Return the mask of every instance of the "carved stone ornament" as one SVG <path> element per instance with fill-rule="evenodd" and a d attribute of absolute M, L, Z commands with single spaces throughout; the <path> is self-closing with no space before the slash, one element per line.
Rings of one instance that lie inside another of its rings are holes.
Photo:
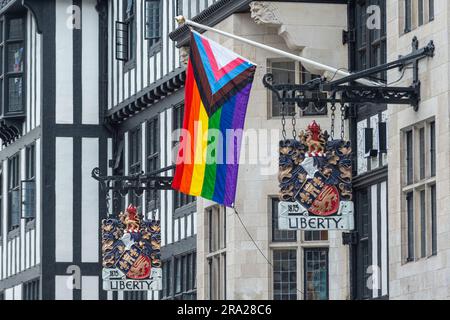
<path fill-rule="evenodd" d="M 188 63 L 190 50 L 189 47 L 181 47 L 179 51 L 180 57 L 180 61 L 185 65 L 189 64 Z"/>
<path fill-rule="evenodd" d="M 277 7 L 270 3 L 258 1 L 253 1 L 255 2 L 250 3 L 251 18 L 258 24 L 266 24 L 278 26 L 283 24 L 279 17 L 279 12 Z"/>

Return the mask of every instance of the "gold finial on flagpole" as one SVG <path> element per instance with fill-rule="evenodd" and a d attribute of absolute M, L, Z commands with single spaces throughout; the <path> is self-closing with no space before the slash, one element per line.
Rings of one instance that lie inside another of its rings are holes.
<path fill-rule="evenodd" d="M 176 16 L 175 19 L 178 24 L 178 26 L 184 25 L 186 21 L 185 17 L 182 15 L 178 15 L 180 16 Z"/>

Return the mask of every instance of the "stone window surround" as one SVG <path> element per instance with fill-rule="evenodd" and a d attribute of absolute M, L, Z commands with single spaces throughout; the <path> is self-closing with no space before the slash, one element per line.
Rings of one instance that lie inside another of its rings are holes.
<path fill-rule="evenodd" d="M 270 239 L 269 246 L 270 255 L 269 257 L 270 261 L 273 261 L 273 254 L 274 250 L 284 250 L 295 249 L 297 253 L 297 290 L 298 300 L 304 300 L 304 267 L 303 262 L 305 261 L 304 256 L 304 249 L 322 249 L 329 248 L 329 240 L 321 241 L 306 241 L 304 235 L 303 231 L 297 230 L 297 242 L 272 242 L 272 239 Z M 272 233 L 272 214 L 271 210 L 272 206 L 272 199 L 277 198 L 277 195 L 270 195 L 268 201 L 268 213 L 267 218 L 269 219 L 268 223 L 270 236 Z M 273 290 L 273 272 L 272 268 L 269 277 L 269 296 L 272 300 L 274 295 Z"/>
<path fill-rule="evenodd" d="M 434 21 L 436 13 L 436 7 L 434 9 L 434 14 L 431 18 L 430 15 L 429 0 L 423 0 L 423 24 L 419 25 L 419 0 L 410 0 L 412 8 L 411 9 L 411 30 L 405 30 L 406 24 L 405 0 L 398 0 L 399 24 L 399 32 L 400 36 L 407 34 L 414 30 L 418 28 Z M 436 6 L 435 2 L 434 6 Z"/>
<path fill-rule="evenodd" d="M 436 175 L 432 176 L 431 169 L 430 136 L 430 123 L 436 124 L 434 117 L 415 124 L 406 128 L 402 129 L 402 170 L 401 174 L 402 188 L 402 264 L 405 264 L 430 258 L 436 255 L 432 247 L 433 238 L 432 229 L 432 210 L 431 191 L 434 186 L 436 193 Z M 409 257 L 408 250 L 408 196 L 413 194 L 413 223 L 414 227 L 413 234 L 413 257 Z M 413 165 L 413 181 L 408 184 L 407 177 L 408 170 L 406 156 L 407 140 L 407 132 L 412 132 L 413 138 L 413 149 L 412 153 Z M 426 254 L 422 257 L 421 248 L 422 237 L 421 232 L 421 192 L 425 191 L 425 221 L 426 233 L 425 240 L 426 246 L 425 250 Z M 421 128 L 425 128 L 425 177 L 420 178 L 420 142 L 419 133 Z"/>

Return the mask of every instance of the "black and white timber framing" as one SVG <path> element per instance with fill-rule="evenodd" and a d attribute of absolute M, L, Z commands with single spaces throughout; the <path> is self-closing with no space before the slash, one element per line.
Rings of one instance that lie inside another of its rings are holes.
<path fill-rule="evenodd" d="M 145 0 L 135 0 L 136 34 L 136 56 L 131 64 L 116 59 L 115 44 L 115 24 L 124 20 L 125 0 L 18 0 L 0 2 L 0 17 L 22 14 L 26 23 L 25 34 L 24 84 L 25 113 L 19 120 L 21 133 L 0 148 L 1 175 L 2 179 L 0 255 L 0 292 L 5 299 L 25 299 L 29 297 L 29 283 L 37 283 L 33 298 L 48 299 L 127 299 L 124 293 L 108 293 L 102 290 L 99 223 L 114 209 L 107 207 L 98 184 L 89 174 L 95 166 L 112 175 L 113 169 L 109 165 L 116 154 L 117 145 L 123 140 L 124 175 L 128 173 L 129 153 L 129 132 L 141 128 L 141 143 L 142 170 L 146 171 L 147 119 L 158 119 L 159 166 L 163 168 L 172 164 L 172 147 L 173 107 L 183 103 L 184 67 L 180 62 L 178 49 L 168 36 L 176 27 L 173 18 L 178 12 L 193 17 L 212 4 L 213 0 L 182 1 L 161 0 L 161 34 L 159 44 L 150 50 L 144 36 Z M 162 220 L 163 260 L 170 260 L 179 255 L 195 252 L 196 217 L 195 202 L 184 208 L 173 209 L 174 194 L 170 191 L 161 191 L 156 215 Z M 18 180 L 26 179 L 27 147 L 35 145 L 35 219 L 21 219 L 18 227 L 10 230 L 8 222 L 10 204 L 8 166 L 19 153 L 20 168 Z M 149 293 L 143 299 L 158 299 L 158 293 Z M 146 213 L 146 201 L 142 201 L 142 210 Z M 123 206 L 131 200 L 125 197 Z"/>

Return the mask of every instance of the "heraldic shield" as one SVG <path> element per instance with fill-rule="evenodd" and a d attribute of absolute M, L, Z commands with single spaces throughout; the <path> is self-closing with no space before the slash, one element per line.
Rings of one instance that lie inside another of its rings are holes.
<path fill-rule="evenodd" d="M 283 230 L 334 230 L 349 231 L 354 229 L 354 208 L 352 200 L 352 161 L 351 157 L 352 151 L 350 142 L 342 140 L 331 140 L 326 130 L 322 131 L 319 125 L 314 121 L 305 131 L 300 132 L 300 140 L 284 140 L 280 142 L 279 176 L 280 188 L 280 195 L 278 229 Z"/>
<path fill-rule="evenodd" d="M 155 291 L 162 290 L 162 274 L 160 253 L 161 243 L 161 232 L 160 221 L 154 220 L 145 221 L 138 213 L 136 207 L 130 205 L 124 213 L 120 213 L 118 219 L 107 219 L 102 222 L 103 289 L 109 291 Z"/>

